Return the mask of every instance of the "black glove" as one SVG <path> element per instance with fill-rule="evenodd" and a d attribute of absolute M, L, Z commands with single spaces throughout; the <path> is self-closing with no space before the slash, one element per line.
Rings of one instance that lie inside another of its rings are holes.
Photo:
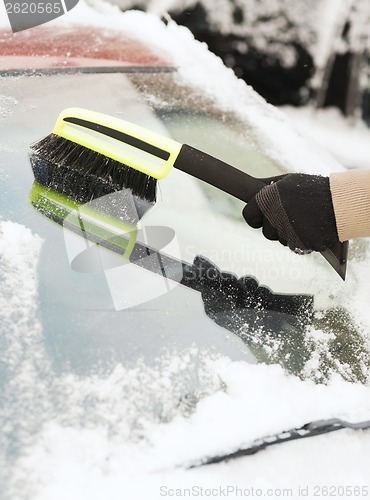
<path fill-rule="evenodd" d="M 256 194 L 243 210 L 243 216 L 248 224 L 254 228 L 262 227 L 264 236 L 271 240 L 277 240 L 297 253 L 308 253 L 313 250 L 320 251 L 333 246 L 338 239 L 336 224 L 329 183 L 329 178 L 320 176 L 303 174 L 286 174 L 288 175 L 263 180 L 268 184 Z"/>

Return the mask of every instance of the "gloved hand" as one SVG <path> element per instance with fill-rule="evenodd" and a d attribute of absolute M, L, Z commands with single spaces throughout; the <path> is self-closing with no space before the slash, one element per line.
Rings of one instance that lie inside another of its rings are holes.
<path fill-rule="evenodd" d="M 243 211 L 243 216 L 248 224 L 254 228 L 262 228 L 264 236 L 271 240 L 277 240 L 297 253 L 308 253 L 312 251 L 322 251 L 326 248 L 333 246 L 338 239 L 337 230 L 328 177 L 313 175 L 292 173 L 282 176 L 265 179 L 266 184 L 246 206 Z"/>

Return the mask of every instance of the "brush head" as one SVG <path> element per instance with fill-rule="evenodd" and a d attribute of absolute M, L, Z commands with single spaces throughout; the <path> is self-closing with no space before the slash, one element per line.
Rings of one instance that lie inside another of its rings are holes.
<path fill-rule="evenodd" d="M 40 183 L 73 197 L 80 195 L 84 201 L 104 195 L 110 192 L 129 188 L 134 195 L 150 202 L 155 202 L 157 180 L 166 176 L 174 165 L 182 148 L 181 144 L 147 129 L 112 116 L 80 108 L 67 108 L 59 114 L 52 133 L 40 141 L 30 145 L 35 154 L 45 162 L 44 168 L 34 168 L 35 177 Z"/>
<path fill-rule="evenodd" d="M 53 133 L 30 146 L 34 153 L 30 158 L 35 180 L 41 184 L 64 194 L 84 203 L 107 194 L 127 188 L 135 195 L 150 202 L 156 202 L 156 193 L 157 179 L 106 156 Z"/>

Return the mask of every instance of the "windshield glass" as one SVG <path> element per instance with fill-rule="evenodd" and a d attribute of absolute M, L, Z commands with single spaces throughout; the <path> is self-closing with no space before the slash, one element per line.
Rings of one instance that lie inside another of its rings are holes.
<path fill-rule="evenodd" d="M 127 196 L 118 202 L 124 207 L 134 206 L 135 216 L 127 222 L 143 229 L 135 236 L 136 248 L 148 248 L 169 259 L 156 270 L 152 263 L 139 264 L 134 252 L 135 267 L 145 269 L 145 274 L 124 276 L 128 268 L 119 260 L 97 269 L 90 263 L 82 274 L 80 264 L 88 258 L 70 234 L 71 227 L 66 223 L 62 228 L 44 217 L 27 201 L 33 178 L 28 158 L 28 144 L 50 133 L 60 109 L 75 106 L 104 111 L 198 148 L 256 177 L 268 177 L 284 173 L 284 166 L 273 161 L 263 152 L 254 131 L 233 114 L 219 108 L 217 104 L 200 93 L 183 85 L 173 73 L 148 74 L 74 75 L 72 80 L 65 76 L 2 78 L 5 108 L 1 134 L 5 147 L 1 152 L 4 188 L 2 200 L 3 219 L 22 224 L 44 239 L 38 268 L 41 322 L 54 356 L 53 362 L 62 369 L 68 364 L 79 370 L 89 370 L 97 362 L 112 362 L 112 358 L 136 361 L 138 355 L 153 358 L 169 347 L 189 347 L 195 342 L 197 346 L 255 361 L 278 362 L 295 374 L 322 382 L 335 370 L 348 380 L 366 381 L 367 352 L 360 325 L 356 325 L 345 297 L 345 287 L 320 254 L 297 256 L 279 244 L 266 241 L 261 232 L 249 228 L 242 219 L 243 202 L 176 169 L 160 182 L 158 201 L 154 207 L 144 207 Z M 220 274 L 217 282 L 202 283 L 204 267 Z M 358 261 L 366 257 L 366 248 L 359 242 L 354 249 Z M 91 346 L 81 357 L 80 350 L 87 342 Z M 151 291 L 146 294 L 134 290 L 149 287 Z M 178 333 L 183 329 L 188 332 L 185 338 Z M 153 274 L 160 280 L 152 284 Z M 170 268 L 176 271 L 170 280 Z M 163 236 L 164 227 L 171 232 Z M 115 283 L 121 271 L 120 284 Z M 56 221 L 63 225 L 64 217 Z M 148 334 L 152 340 L 147 344 Z"/>

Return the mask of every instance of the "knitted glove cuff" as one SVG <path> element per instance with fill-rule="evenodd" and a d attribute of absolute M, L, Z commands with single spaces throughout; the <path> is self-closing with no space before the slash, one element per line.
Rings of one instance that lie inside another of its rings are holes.
<path fill-rule="evenodd" d="M 283 205 L 276 182 L 263 188 L 256 196 L 256 201 L 259 207 L 272 226 L 276 228 L 280 240 L 286 241 L 291 249 L 299 253 L 307 253 L 308 250 L 299 237 L 292 226 Z"/>

